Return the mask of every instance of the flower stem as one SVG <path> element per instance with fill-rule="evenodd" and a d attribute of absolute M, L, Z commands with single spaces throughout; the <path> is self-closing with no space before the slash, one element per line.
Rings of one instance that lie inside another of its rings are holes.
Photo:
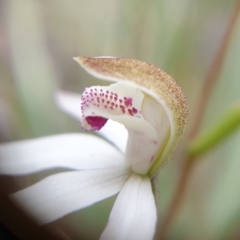
<path fill-rule="evenodd" d="M 211 149 L 220 142 L 226 138 L 240 126 L 240 102 L 238 102 L 232 106 L 225 112 L 223 116 L 219 118 L 217 122 L 206 131 L 193 139 L 193 140 L 190 144 L 188 150 L 189 155 L 196 157 L 197 156 L 198 157 L 206 152 L 210 149 Z"/>
<path fill-rule="evenodd" d="M 228 49 L 232 32 L 237 21 L 238 16 L 240 12 L 240 0 L 237 0 L 236 6 L 230 19 L 223 38 L 219 50 L 216 55 L 210 68 L 205 80 L 201 95 L 200 94 L 198 104 L 196 108 L 196 113 L 192 128 L 189 135 L 189 140 L 195 137 L 199 130 L 204 112 L 213 89 L 215 86 Z M 188 155 L 184 163 L 184 167 L 182 168 L 179 181 L 174 194 L 173 198 L 165 217 L 162 222 L 160 220 L 157 227 L 156 238 L 154 239 L 164 239 L 168 229 L 176 214 L 181 204 L 186 188 L 189 177 L 192 170 L 195 157 Z"/>

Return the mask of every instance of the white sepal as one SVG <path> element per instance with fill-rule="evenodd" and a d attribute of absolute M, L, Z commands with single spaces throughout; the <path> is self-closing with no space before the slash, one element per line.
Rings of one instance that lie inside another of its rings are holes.
<path fill-rule="evenodd" d="M 22 209 L 39 223 L 40 225 L 48 223 L 58 219 L 70 213 L 86 207 L 111 196 L 119 192 L 129 175 L 127 168 L 112 168 L 104 170 L 102 169 L 97 170 L 75 171 L 56 174 L 46 178 L 39 182 L 25 189 L 11 195 L 11 199 L 15 202 L 20 205 Z"/>
<path fill-rule="evenodd" d="M 154 197 L 152 191 L 150 180 L 149 178 L 140 176 L 135 174 L 131 174 L 133 175 L 128 179 L 123 188 L 119 194 L 116 200 L 110 215 L 108 223 L 104 231 L 101 236 L 100 240 L 131 240 L 135 239 L 140 240 L 149 240 L 153 239 L 157 218 L 157 214 Z"/>
<path fill-rule="evenodd" d="M 93 169 L 108 168 L 116 166 L 124 166 L 124 155 L 109 143 L 98 137 L 87 134 L 64 134 L 48 137 L 39 138 L 32 140 L 27 140 L 3 144 L 0 147 L 0 174 L 17 175 L 28 174 L 52 168 L 56 168 L 59 167 L 79 170 L 80 169 Z"/>

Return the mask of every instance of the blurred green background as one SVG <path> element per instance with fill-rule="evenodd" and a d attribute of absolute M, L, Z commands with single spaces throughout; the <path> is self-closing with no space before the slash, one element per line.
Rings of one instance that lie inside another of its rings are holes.
<path fill-rule="evenodd" d="M 54 94 L 59 89 L 81 93 L 86 86 L 99 83 L 82 70 L 71 58 L 77 56 L 113 56 L 134 58 L 154 64 L 167 72 L 180 84 L 188 99 L 190 111 L 190 127 L 203 82 L 218 49 L 229 19 L 236 5 L 237 0 L 91 0 L 41 0 L 0 0 L 0 141 L 4 142 L 68 132 L 81 132 L 79 123 L 62 113 L 54 104 Z M 182 207 L 167 233 L 167 239 L 237 239 L 240 233 L 240 129 L 218 147 L 202 157 L 192 172 Z M 234 102 L 240 99 L 240 19 L 238 19 L 220 77 L 206 110 L 201 130 L 210 126 Z M 114 197 L 86 209 L 69 215 L 47 226 L 56 231 L 65 239 L 76 239 L 79 233 L 87 239 L 97 239 L 106 224 L 114 199 Z M 169 204 L 178 179 L 182 160 L 181 148 L 159 175 L 159 199 L 158 204 L 160 216 L 164 214 Z"/>

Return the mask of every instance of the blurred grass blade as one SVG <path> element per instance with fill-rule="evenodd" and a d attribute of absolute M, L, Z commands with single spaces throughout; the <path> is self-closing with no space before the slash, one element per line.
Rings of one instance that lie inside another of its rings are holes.
<path fill-rule="evenodd" d="M 226 138 L 232 133 L 239 127 L 240 127 L 240 102 L 237 102 L 227 110 L 227 111 L 209 130 L 198 136 L 192 141 L 189 147 L 189 154 L 193 156 L 198 156 L 206 152 L 212 148 L 220 142 Z"/>
<path fill-rule="evenodd" d="M 58 121 L 56 121 L 57 111 L 53 101 L 53 95 L 55 91 L 56 78 L 53 63 L 46 47 L 46 43 L 44 26 L 42 20 L 41 6 L 38 1 L 27 0 L 23 2 L 9 1 L 8 6 L 7 25 L 9 37 L 9 44 L 12 51 L 12 67 L 19 98 L 24 109 L 32 132 L 34 136 L 44 135 L 53 133 L 57 131 Z"/>

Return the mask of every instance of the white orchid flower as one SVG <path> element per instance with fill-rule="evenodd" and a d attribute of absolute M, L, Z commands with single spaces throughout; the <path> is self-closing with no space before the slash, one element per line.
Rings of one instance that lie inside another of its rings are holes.
<path fill-rule="evenodd" d="M 98 78 L 115 82 L 107 86 L 98 86 L 87 88 L 82 95 L 59 92 L 57 99 L 59 106 L 65 111 L 80 121 L 83 128 L 92 131 L 97 131 L 110 141 L 113 145 L 95 136 L 87 134 L 69 134 L 5 144 L 0 147 L 0 173 L 11 175 L 27 174 L 55 167 L 65 167 L 71 169 L 66 172 L 54 174 L 25 189 L 11 195 L 11 198 L 15 201 L 40 224 L 46 224 L 74 211 L 84 208 L 120 192 L 111 212 L 107 226 L 101 235 L 101 239 L 134 239 L 145 240 L 152 239 L 154 235 L 157 215 L 151 180 L 171 155 L 181 137 L 187 122 L 187 105 L 185 97 L 176 82 L 167 74 L 154 66 L 136 60 L 104 57 L 96 58 L 83 58 L 74 59 L 88 72 Z"/>

